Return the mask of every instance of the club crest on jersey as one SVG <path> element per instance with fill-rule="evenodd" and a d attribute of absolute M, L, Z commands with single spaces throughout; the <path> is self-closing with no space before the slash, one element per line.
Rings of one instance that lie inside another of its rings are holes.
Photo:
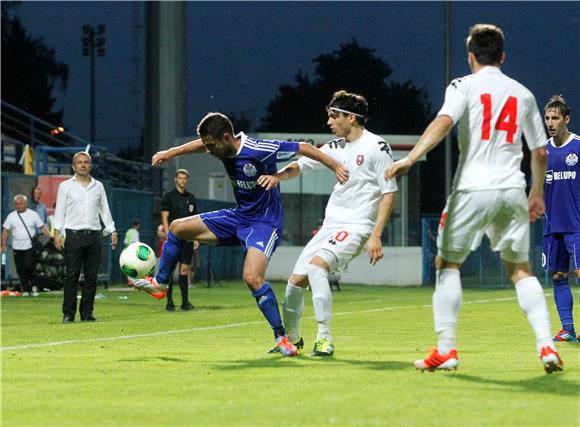
<path fill-rule="evenodd" d="M 572 166 L 576 165 L 578 162 L 578 156 L 574 153 L 570 153 L 566 158 L 566 164 L 571 167 Z"/>
<path fill-rule="evenodd" d="M 243 171 L 245 175 L 249 177 L 253 177 L 256 175 L 257 171 L 256 167 L 251 163 L 247 163 L 243 165 Z"/>
<path fill-rule="evenodd" d="M 364 155 L 357 155 L 356 162 L 358 166 L 361 166 L 364 162 Z"/>
<path fill-rule="evenodd" d="M 193 213 L 194 209 L 194 205 L 193 204 L 189 204 L 189 212 L 192 213 Z"/>

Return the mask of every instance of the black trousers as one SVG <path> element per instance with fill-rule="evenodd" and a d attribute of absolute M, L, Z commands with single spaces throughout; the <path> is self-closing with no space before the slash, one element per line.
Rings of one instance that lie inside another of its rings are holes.
<path fill-rule="evenodd" d="M 65 316 L 75 317 L 77 305 L 77 292 L 79 277 L 82 269 L 84 273 L 84 284 L 82 288 L 82 293 L 79 311 L 83 320 L 93 312 L 94 303 L 101 252 L 101 232 L 73 232 L 70 230 L 66 230 L 66 239 L 64 252 L 66 272 L 64 286 L 64 295 L 62 311 Z"/>
<path fill-rule="evenodd" d="M 35 268 L 34 251 L 32 248 L 27 250 L 13 250 L 14 260 L 17 272 L 20 279 L 22 292 L 31 292 L 32 282 L 34 275 Z"/>

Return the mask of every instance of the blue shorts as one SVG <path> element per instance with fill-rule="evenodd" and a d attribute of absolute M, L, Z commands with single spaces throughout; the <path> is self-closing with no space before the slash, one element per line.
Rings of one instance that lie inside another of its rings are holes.
<path fill-rule="evenodd" d="M 201 214 L 200 217 L 204 224 L 218 237 L 220 246 L 233 246 L 242 245 L 245 250 L 252 247 L 264 253 L 269 260 L 279 243 L 279 237 L 282 233 L 282 227 L 278 227 L 274 224 L 261 222 L 250 220 L 240 215 L 236 208 L 231 209 L 225 209 Z"/>
<path fill-rule="evenodd" d="M 549 235 L 544 236 L 543 244 L 542 263 L 544 270 L 551 272 L 568 272 L 571 263 L 574 270 L 580 269 L 580 233 L 554 233 Z"/>

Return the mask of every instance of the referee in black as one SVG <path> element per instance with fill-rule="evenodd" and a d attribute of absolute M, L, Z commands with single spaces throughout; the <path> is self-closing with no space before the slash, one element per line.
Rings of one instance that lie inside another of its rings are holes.
<path fill-rule="evenodd" d="M 197 203 L 194 195 L 186 190 L 186 187 L 190 173 L 185 169 L 177 169 L 175 176 L 175 189 L 165 194 L 162 201 L 161 208 L 161 215 L 162 223 L 166 233 L 168 232 L 170 223 L 176 219 L 192 216 L 198 214 Z M 193 309 L 188 296 L 188 279 L 194 252 L 198 245 L 198 242 L 188 242 L 184 245 L 179 262 L 179 274 L 178 281 L 182 299 L 181 310 L 187 311 Z M 173 301 L 173 277 L 171 277 L 168 286 L 166 311 L 175 311 L 175 305 Z"/>

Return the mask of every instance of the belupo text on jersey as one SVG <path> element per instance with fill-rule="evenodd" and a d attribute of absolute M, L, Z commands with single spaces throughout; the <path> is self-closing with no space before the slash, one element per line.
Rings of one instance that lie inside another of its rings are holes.
<path fill-rule="evenodd" d="M 546 171 L 546 183 L 550 185 L 553 181 L 564 180 L 572 180 L 576 179 L 576 171 L 557 171 L 550 170 Z"/>
<path fill-rule="evenodd" d="M 230 176 L 230 180 L 233 187 L 236 188 L 247 190 L 252 190 L 256 188 L 257 186 L 257 182 L 255 181 L 248 181 L 238 180 L 231 177 Z"/>

